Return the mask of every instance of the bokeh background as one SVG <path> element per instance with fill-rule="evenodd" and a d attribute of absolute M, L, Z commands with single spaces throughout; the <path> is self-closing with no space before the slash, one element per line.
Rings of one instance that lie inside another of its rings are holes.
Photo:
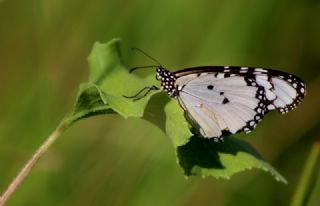
<path fill-rule="evenodd" d="M 145 0 L 70 0 L 66 1 L 60 0 L 0 0 L 0 185 L 1 192 L 45 138 L 57 125 L 66 113 L 71 111 L 77 92 L 79 83 L 87 81 L 88 69 L 86 60 L 94 41 L 105 42 L 115 37 L 122 38 L 122 49 L 124 60 L 129 67 L 150 64 L 150 60 L 139 54 L 131 52 L 130 47 L 138 47 L 148 52 L 171 70 L 200 65 L 243 65 L 273 68 L 296 74 L 307 82 L 307 97 L 301 106 L 295 111 L 283 116 L 276 113 L 269 114 L 253 133 L 245 138 L 288 179 L 289 185 L 278 183 L 268 174 L 259 170 L 246 171 L 235 175 L 229 180 L 219 180 L 212 178 L 191 177 L 187 181 L 176 162 L 175 152 L 169 138 L 151 123 L 138 119 L 124 119 L 116 115 L 104 115 L 82 120 L 69 129 L 40 161 L 9 202 L 9 206 L 32 205 L 60 206 L 109 205 L 183 205 L 227 205 L 289 205 L 312 144 L 320 134 L 320 2 L 315 0 L 228 0 L 200 0 L 196 1 L 170 0 L 155 1 Z M 151 74 L 151 70 L 144 73 Z"/>

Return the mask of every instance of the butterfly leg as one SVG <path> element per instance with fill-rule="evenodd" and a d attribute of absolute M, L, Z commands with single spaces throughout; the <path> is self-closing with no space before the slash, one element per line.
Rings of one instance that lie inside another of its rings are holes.
<path fill-rule="evenodd" d="M 127 96 L 123 95 L 123 97 L 127 98 L 131 98 L 135 101 L 136 101 L 145 97 L 152 91 L 155 90 L 159 90 L 159 88 L 153 85 L 154 86 L 149 86 L 145 87 L 135 94 L 136 95 L 131 96 Z M 146 92 L 144 94 L 140 96 L 140 94 L 144 93 L 142 92 Z"/>

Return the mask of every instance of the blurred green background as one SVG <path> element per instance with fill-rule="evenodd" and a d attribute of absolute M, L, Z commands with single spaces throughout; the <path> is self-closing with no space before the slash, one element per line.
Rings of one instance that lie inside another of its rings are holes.
<path fill-rule="evenodd" d="M 248 171 L 237 174 L 229 180 L 219 180 L 212 178 L 191 177 L 187 181 L 176 162 L 175 152 L 169 139 L 156 127 L 148 122 L 137 119 L 123 119 L 116 115 L 105 115 L 83 120 L 77 123 L 66 132 L 37 165 L 9 202 L 10 206 L 25 205 L 40 206 L 101 205 L 200 205 L 288 205 L 291 199 L 311 146 L 320 131 L 320 2 L 315 0 L 258 0 L 229 1 L 215 0 L 184 1 L 172 0 L 153 1 L 147 0 L 70 0 L 66 1 L 58 0 L 0 0 L 0 82 L 1 87 L 0 116 L 0 190 L 3 191 L 18 171 L 50 132 L 55 128 L 64 115 L 72 109 L 79 83 L 87 80 L 88 71 L 86 59 L 95 41 L 105 42 L 116 36 L 122 38 L 122 49 L 124 60 L 129 67 L 150 64 L 150 60 L 131 51 L 130 47 L 138 47 L 146 51 L 172 70 L 199 65 L 243 65 L 273 68 L 296 74 L 307 82 L 307 97 L 298 109 L 284 116 L 274 113 L 267 115 L 264 121 L 247 138 L 262 155 L 289 180 L 289 185 L 278 183 L 268 174 L 259 170 Z"/>

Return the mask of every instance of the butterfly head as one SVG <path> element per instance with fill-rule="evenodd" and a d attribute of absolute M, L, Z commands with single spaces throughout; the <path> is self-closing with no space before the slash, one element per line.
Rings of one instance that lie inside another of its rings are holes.
<path fill-rule="evenodd" d="M 157 68 L 156 73 L 157 79 L 161 81 L 161 88 L 166 91 L 169 96 L 172 97 L 176 96 L 178 91 L 175 85 L 176 77 L 174 73 L 172 73 L 161 66 Z"/>

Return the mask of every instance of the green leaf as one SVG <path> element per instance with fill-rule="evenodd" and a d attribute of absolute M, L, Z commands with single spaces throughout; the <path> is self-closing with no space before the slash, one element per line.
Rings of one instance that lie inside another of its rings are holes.
<path fill-rule="evenodd" d="M 88 82 L 81 85 L 73 113 L 69 119 L 71 123 L 83 118 L 99 114 L 104 114 L 117 113 L 124 117 L 139 117 L 151 122 L 164 131 L 171 139 L 177 152 L 178 160 L 181 166 L 184 171 L 185 175 L 213 176 L 217 178 L 229 178 L 234 174 L 247 169 L 256 168 L 262 169 L 269 172 L 278 180 L 286 183 L 286 180 L 270 165 L 247 143 L 239 139 L 230 137 L 226 137 L 224 143 L 215 143 L 211 140 L 195 135 L 190 131 L 190 126 L 185 117 L 184 112 L 175 99 L 169 98 L 164 92 L 160 93 L 156 91 L 137 101 L 123 97 L 133 95 L 145 87 L 157 84 L 154 77 L 150 78 L 141 78 L 128 72 L 122 61 L 119 46 L 119 39 L 115 39 L 105 44 L 95 43 L 91 53 L 88 58 L 90 71 Z"/>
<path fill-rule="evenodd" d="M 180 107 L 176 101 L 172 100 L 167 104 L 165 108 L 166 117 L 166 131 L 167 135 L 171 138 L 175 147 L 179 146 L 184 145 L 189 142 L 191 136 L 193 136 L 193 135 L 189 129 L 189 125 L 186 120 L 184 116 L 184 112 Z"/>
<path fill-rule="evenodd" d="M 269 172 L 274 176 L 276 180 L 284 183 L 288 182 L 277 171 L 258 154 L 250 144 L 237 138 L 229 137 L 225 137 L 225 141 L 222 143 L 215 143 L 214 141 L 197 136 L 193 136 L 187 144 L 177 148 L 177 152 L 180 164 L 187 176 L 194 175 L 199 175 L 203 177 L 209 176 L 213 176 L 217 178 L 222 178 L 229 179 L 234 174 L 248 169 L 257 168 Z"/>
<path fill-rule="evenodd" d="M 155 83 L 147 79 L 143 79 L 133 74 L 129 74 L 128 70 L 123 63 L 120 54 L 119 44 L 120 40 L 118 39 L 114 39 L 104 44 L 98 42 L 94 44 L 92 51 L 88 58 L 89 66 L 89 82 L 81 84 L 73 113 L 69 119 L 71 123 L 77 120 L 99 114 L 117 113 L 126 118 L 129 117 L 142 117 L 147 103 L 152 94 L 156 93 L 154 91 L 144 98 L 138 101 L 131 101 L 133 99 L 125 98 L 124 95 L 128 96 L 133 95 L 146 86 L 154 84 Z"/>
<path fill-rule="evenodd" d="M 79 93 L 74 110 L 73 114 L 70 119 L 73 119 L 70 121 L 75 121 L 83 118 L 99 114 L 109 113 L 113 112 L 108 104 L 106 104 L 106 100 L 102 99 L 105 98 L 100 89 L 97 85 L 93 84 L 81 84 L 80 86 Z"/>

